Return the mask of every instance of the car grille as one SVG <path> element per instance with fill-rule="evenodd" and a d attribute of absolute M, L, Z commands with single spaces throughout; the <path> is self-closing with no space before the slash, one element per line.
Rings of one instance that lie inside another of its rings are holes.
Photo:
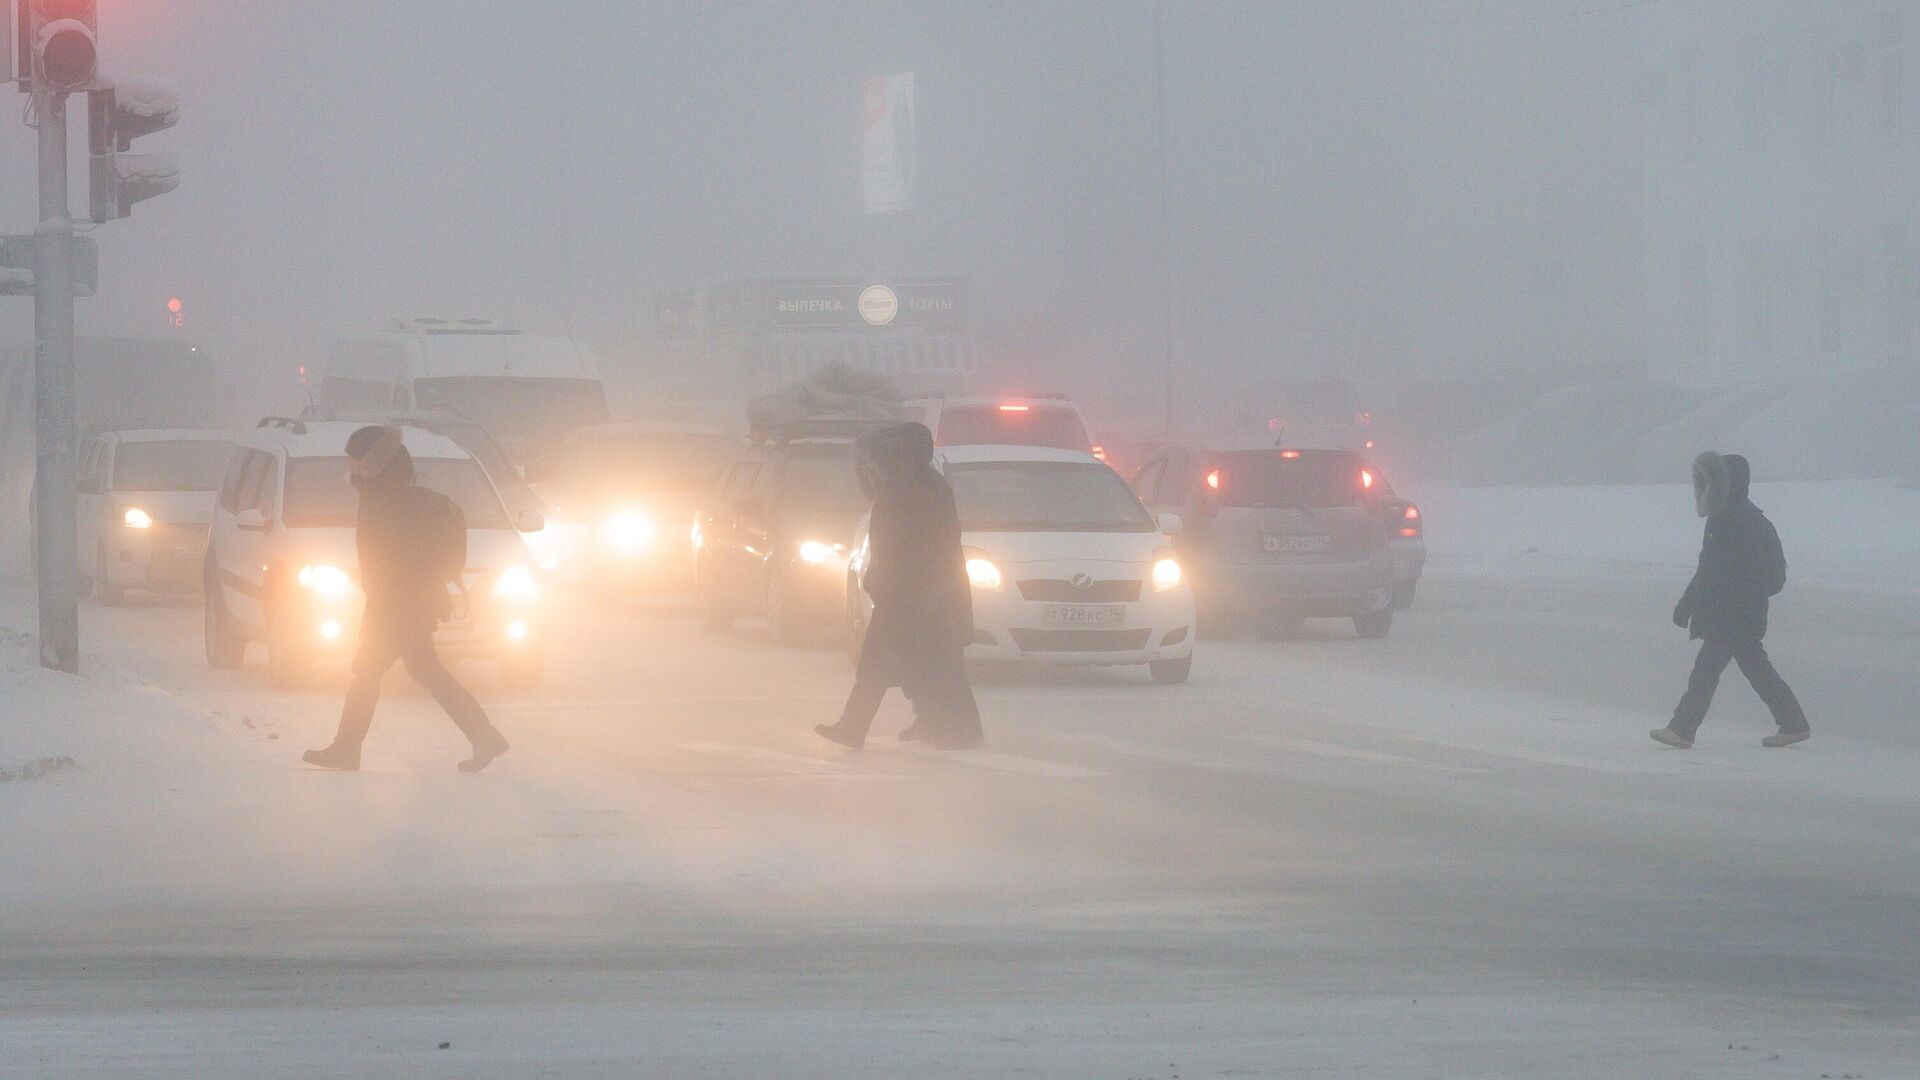
<path fill-rule="evenodd" d="M 1142 585 L 1141 580 L 1096 580 L 1085 588 L 1076 587 L 1071 581 L 1054 579 L 1019 580 L 1017 584 L 1023 599 L 1030 601 L 1073 603 L 1109 603 L 1134 602 L 1139 599 Z"/>
<path fill-rule="evenodd" d="M 1151 629 L 1109 630 L 1076 629 L 1072 630 L 1011 629 L 1010 634 L 1018 647 L 1024 652 L 1112 652 L 1135 651 L 1146 648 Z"/>

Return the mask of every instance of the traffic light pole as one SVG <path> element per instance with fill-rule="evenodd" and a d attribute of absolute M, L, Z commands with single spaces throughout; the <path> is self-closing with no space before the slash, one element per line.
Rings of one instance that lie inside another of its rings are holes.
<path fill-rule="evenodd" d="M 36 90 L 33 101 L 38 128 L 39 174 L 39 213 L 35 277 L 36 369 L 36 472 L 34 518 L 40 654 L 42 666 L 70 673 L 78 671 L 79 635 L 77 593 L 74 443 L 75 439 L 75 324 L 73 270 L 73 227 L 68 198 L 67 94 Z"/>

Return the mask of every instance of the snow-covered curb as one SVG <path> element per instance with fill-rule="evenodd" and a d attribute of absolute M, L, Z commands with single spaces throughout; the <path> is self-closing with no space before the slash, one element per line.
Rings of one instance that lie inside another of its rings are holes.
<path fill-rule="evenodd" d="M 77 762 L 66 754 L 47 757 L 43 757 L 14 766 L 0 766 L 0 784 L 37 779 L 64 769 L 73 769 L 78 767 Z"/>

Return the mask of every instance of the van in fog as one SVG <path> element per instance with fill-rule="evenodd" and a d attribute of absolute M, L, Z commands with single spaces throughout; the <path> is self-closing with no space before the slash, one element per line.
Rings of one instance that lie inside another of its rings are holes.
<path fill-rule="evenodd" d="M 359 416 L 394 410 L 450 409 L 486 427 L 519 465 L 543 457 L 572 429 L 606 423 L 610 418 L 605 390 L 594 357 L 584 344 L 572 338 L 527 334 L 485 319 L 404 318 L 394 320 L 381 332 L 334 341 L 318 385 L 316 406 L 337 416 Z"/>

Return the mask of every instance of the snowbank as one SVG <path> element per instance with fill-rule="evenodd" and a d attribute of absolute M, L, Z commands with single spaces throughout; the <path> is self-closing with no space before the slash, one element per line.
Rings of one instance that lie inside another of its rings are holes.
<path fill-rule="evenodd" d="M 1433 570 L 1503 573 L 1650 570 L 1684 572 L 1697 558 L 1702 526 L 1693 513 L 1691 484 L 1558 487 L 1546 488 L 1448 486 L 1431 485 L 1408 493 L 1421 504 Z M 1920 492 L 1888 480 L 1758 483 L 1752 496 L 1781 531 L 1793 581 L 1913 591 L 1920 588 Z"/>

